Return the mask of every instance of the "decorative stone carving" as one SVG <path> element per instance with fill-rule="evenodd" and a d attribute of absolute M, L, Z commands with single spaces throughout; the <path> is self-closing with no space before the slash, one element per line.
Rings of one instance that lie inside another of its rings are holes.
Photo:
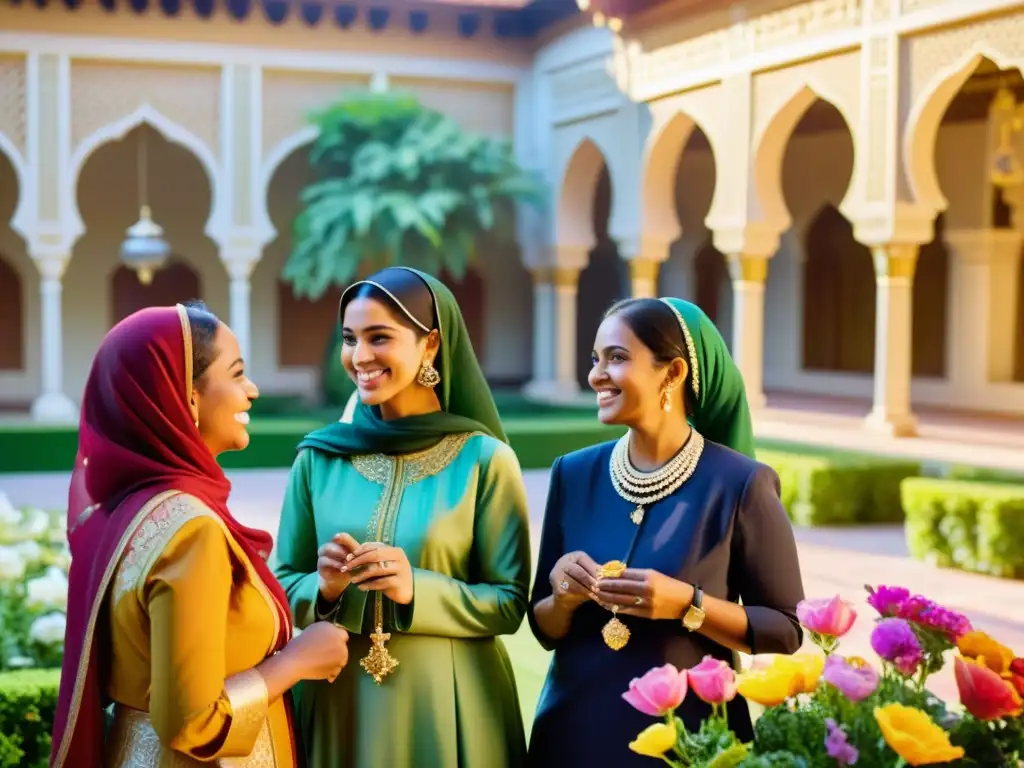
<path fill-rule="evenodd" d="M 609 72 L 607 64 L 604 59 L 594 59 L 568 67 L 553 74 L 550 79 L 550 91 L 555 123 L 563 122 L 567 120 L 617 107 L 623 98 L 615 80 Z"/>
<path fill-rule="evenodd" d="M 26 76 L 25 59 L 21 57 L 1 57 L 0 62 L 0 130 L 22 155 L 26 155 Z"/>
<path fill-rule="evenodd" d="M 139 65 L 123 62 L 87 62 L 75 61 L 71 70 L 71 137 L 73 151 L 98 130 L 137 111 L 143 105 L 148 105 L 202 141 L 216 158 L 220 153 L 220 103 L 221 77 L 219 68 Z"/>
<path fill-rule="evenodd" d="M 813 1 L 759 16 L 751 20 L 753 51 L 760 51 L 780 45 L 791 45 L 794 40 L 850 29 L 860 25 L 862 17 L 862 0 L 813 0 Z"/>

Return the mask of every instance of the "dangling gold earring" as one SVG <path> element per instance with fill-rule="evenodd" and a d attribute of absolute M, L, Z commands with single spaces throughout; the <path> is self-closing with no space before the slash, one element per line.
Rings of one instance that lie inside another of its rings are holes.
<path fill-rule="evenodd" d="M 441 379 L 440 374 L 430 361 L 425 360 L 422 364 L 416 379 L 417 383 L 424 387 L 432 389 L 440 383 Z"/>
<path fill-rule="evenodd" d="M 199 423 L 198 419 L 196 420 L 195 420 L 194 424 L 197 429 L 199 428 Z"/>
<path fill-rule="evenodd" d="M 661 403 L 663 411 L 667 413 L 671 411 L 672 407 L 671 399 L 672 387 L 667 387 L 662 394 Z"/>

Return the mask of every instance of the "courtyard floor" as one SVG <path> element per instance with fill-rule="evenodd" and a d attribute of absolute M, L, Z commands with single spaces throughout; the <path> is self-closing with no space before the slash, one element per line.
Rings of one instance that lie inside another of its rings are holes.
<path fill-rule="evenodd" d="M 864 603 L 864 584 L 900 584 L 968 615 L 976 627 L 991 633 L 1020 654 L 1024 653 L 1024 584 L 934 568 L 907 558 L 902 528 L 889 526 L 842 529 L 797 529 L 800 564 L 807 596 L 830 596 L 838 593 L 855 604 L 861 618 L 844 641 L 843 653 L 872 657 L 869 640 L 874 612 Z M 234 485 L 232 509 L 244 523 L 276 531 L 280 501 L 283 497 L 287 472 L 282 470 L 246 470 L 229 473 Z M 47 508 L 61 508 L 66 502 L 67 474 L 0 475 L 0 491 L 6 492 L 15 505 L 29 504 Z M 529 723 L 546 669 L 547 656 L 531 638 L 525 624 L 522 632 L 507 641 L 517 669 L 524 713 Z M 539 533 L 548 481 L 547 470 L 526 471 L 525 475 L 535 544 Z M 946 670 L 932 679 L 932 689 L 946 699 L 957 698 L 951 672 Z"/>

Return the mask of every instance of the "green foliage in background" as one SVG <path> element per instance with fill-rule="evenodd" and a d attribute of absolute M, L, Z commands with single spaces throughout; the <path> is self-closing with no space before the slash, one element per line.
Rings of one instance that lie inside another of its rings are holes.
<path fill-rule="evenodd" d="M 376 269 L 391 265 L 413 266 L 435 275 L 444 270 L 461 280 L 483 237 L 496 244 L 513 240 L 516 203 L 543 204 L 547 195 L 537 179 L 517 165 L 509 141 L 464 131 L 455 120 L 421 105 L 414 96 L 395 92 L 354 91 L 310 118 L 319 132 L 309 157 L 317 179 L 302 192 L 303 209 L 294 226 L 294 248 L 282 274 L 298 297 L 318 298 L 331 285 L 347 285 L 359 269 Z"/>

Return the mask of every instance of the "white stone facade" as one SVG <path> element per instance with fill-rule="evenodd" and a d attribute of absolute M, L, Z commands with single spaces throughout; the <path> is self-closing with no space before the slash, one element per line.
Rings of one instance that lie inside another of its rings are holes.
<path fill-rule="evenodd" d="M 350 84 L 385 77 L 473 128 L 512 137 L 522 162 L 544 174 L 553 192 L 550 216 L 521 215 L 518 250 L 485 255 L 476 266 L 485 287 L 480 330 L 484 368 L 494 380 L 529 381 L 526 391 L 545 398 L 575 398 L 599 311 L 615 296 L 669 294 L 701 299 L 731 343 L 756 408 L 769 390 L 872 399 L 871 425 L 894 434 L 912 434 L 914 403 L 1024 415 L 1024 335 L 1020 296 L 1023 187 L 999 190 L 990 181 L 1003 116 L 989 98 L 1002 81 L 1024 101 L 1024 8 L 1007 0 L 821 0 L 787 3 L 752 1 L 694 17 L 671 2 L 627 24 L 618 38 L 582 19 L 548 31 L 541 40 L 464 40 L 441 31 L 420 35 L 352 30 L 341 52 L 334 37 L 287 24 L 174 21 L 91 9 L 41 11 L 25 6 L 0 6 L 0 153 L 0 255 L 20 281 L 20 355 L 0 356 L 0 406 L 32 402 L 39 419 L 72 418 L 92 353 L 119 307 L 117 246 L 138 213 L 135 154 L 145 125 L 153 213 L 206 301 L 234 327 L 263 391 L 311 393 L 317 389 L 311 355 L 297 356 L 313 310 L 288 308 L 276 283 L 289 248 L 287 231 L 303 181 L 303 149 L 313 138 L 303 116 Z"/>

